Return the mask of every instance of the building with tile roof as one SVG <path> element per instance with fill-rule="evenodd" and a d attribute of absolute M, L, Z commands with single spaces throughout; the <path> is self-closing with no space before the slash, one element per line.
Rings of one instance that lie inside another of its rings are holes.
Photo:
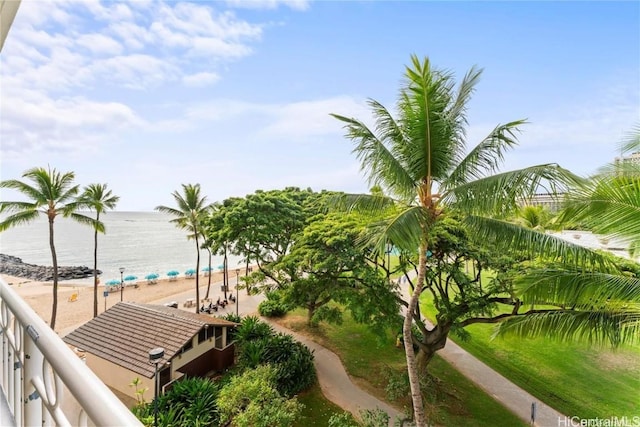
<path fill-rule="evenodd" d="M 158 347 L 164 348 L 164 355 L 158 365 L 160 389 L 185 376 L 206 376 L 212 373 L 224 370 L 234 363 L 234 345 L 229 339 L 229 330 L 237 324 L 210 315 L 198 314 L 170 307 L 128 302 L 121 302 L 75 330 L 63 338 L 67 344 L 85 352 L 87 364 L 106 385 L 127 395 L 135 398 L 135 389 L 129 385 L 135 378 L 139 378 L 142 387 L 146 387 L 150 390 L 154 389 L 155 366 L 149 362 L 149 351 Z"/>

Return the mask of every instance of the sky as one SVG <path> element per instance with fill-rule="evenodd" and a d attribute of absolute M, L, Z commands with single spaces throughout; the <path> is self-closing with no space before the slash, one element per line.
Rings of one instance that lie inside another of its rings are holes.
<path fill-rule="evenodd" d="M 584 177 L 615 158 L 620 141 L 640 122 L 640 3 L 631 1 L 496 2 L 241 0 L 183 2 L 139 0 L 127 2 L 87 0 L 41 1 L 23 0 L 0 56 L 0 180 L 18 179 L 32 167 L 50 167 L 62 172 L 73 172 L 79 186 L 104 182 L 120 200 L 117 211 L 150 211 L 159 205 L 175 206 L 171 193 L 180 190 L 182 184 L 200 184 L 208 202 L 289 186 L 350 192 L 367 192 L 370 187 L 340 123 L 329 115 L 335 113 L 372 122 L 366 101 L 372 98 L 393 109 L 410 55 L 429 58 L 436 67 L 451 71 L 459 81 L 473 65 L 484 70 L 468 109 L 468 145 L 473 147 L 497 125 L 519 119 L 528 119 L 519 136 L 519 146 L 507 154 L 503 171 L 544 163 L 556 163 Z M 9 190 L 0 191 L 1 200 L 21 200 L 21 196 Z"/>

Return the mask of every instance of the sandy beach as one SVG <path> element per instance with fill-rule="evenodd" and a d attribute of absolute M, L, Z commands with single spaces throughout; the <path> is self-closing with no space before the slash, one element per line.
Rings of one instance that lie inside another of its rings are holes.
<path fill-rule="evenodd" d="M 60 281 L 58 289 L 58 307 L 56 323 L 56 331 L 62 336 L 89 320 L 93 317 L 93 285 L 79 284 L 72 281 Z M 175 300 L 183 308 L 183 301 L 190 297 L 195 299 L 195 278 L 187 278 L 181 277 L 174 280 L 164 279 L 158 280 L 156 284 L 149 284 L 147 280 L 139 280 L 137 288 L 133 286 L 126 286 L 123 291 L 123 301 L 143 303 L 159 303 L 176 296 Z M 1 276 L 34 310 L 45 322 L 49 323 L 51 314 L 52 298 L 52 282 L 40 282 L 2 274 Z M 222 272 L 216 272 L 211 274 L 211 287 L 209 296 L 215 301 L 222 293 L 220 287 L 222 280 Z M 98 285 L 98 314 L 105 311 L 104 285 Z M 107 309 L 120 301 L 120 290 L 109 294 L 105 301 Z M 199 279 L 201 292 L 200 299 L 204 298 L 209 277 L 201 275 Z M 229 289 L 235 292 L 235 278 L 229 273 L 230 281 Z M 75 301 L 70 301 L 70 296 L 77 292 L 77 297 Z"/>

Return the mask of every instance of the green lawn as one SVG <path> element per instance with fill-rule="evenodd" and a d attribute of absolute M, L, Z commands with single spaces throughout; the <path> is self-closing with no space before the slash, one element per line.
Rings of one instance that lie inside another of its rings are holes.
<path fill-rule="evenodd" d="M 640 346 L 613 351 L 609 349 L 591 348 L 585 345 L 562 343 L 546 339 L 491 338 L 493 326 L 476 324 L 466 328 L 471 334 L 471 339 L 465 342 L 457 339 L 456 343 L 503 375 L 547 404 L 567 415 L 576 415 L 582 418 L 602 418 L 640 415 Z M 424 294 L 421 300 L 421 307 L 427 317 L 434 318 L 435 310 L 429 299 L 429 295 Z"/>
<path fill-rule="evenodd" d="M 403 350 L 395 347 L 395 336 L 388 334 L 382 337 L 365 326 L 356 323 L 347 315 L 342 325 L 329 325 L 323 324 L 317 328 L 307 328 L 305 322 L 305 313 L 299 310 L 286 317 L 282 323 L 295 330 L 311 337 L 339 355 L 347 371 L 362 388 L 387 401 L 385 388 L 392 378 L 392 383 L 401 383 L 406 369 Z M 457 425 L 473 427 L 492 426 L 501 427 L 522 426 L 526 425 L 513 414 L 461 375 L 446 362 L 436 356 L 430 367 L 431 378 L 428 395 L 430 419 L 444 426 Z M 407 389 L 403 389 L 402 398 L 390 402 L 399 408 L 409 407 Z"/>
<path fill-rule="evenodd" d="M 330 417 L 336 414 L 344 413 L 342 409 L 325 398 L 318 384 L 298 396 L 298 401 L 305 405 L 301 418 L 294 424 L 294 427 L 306 427 L 310 426 L 327 427 Z"/>

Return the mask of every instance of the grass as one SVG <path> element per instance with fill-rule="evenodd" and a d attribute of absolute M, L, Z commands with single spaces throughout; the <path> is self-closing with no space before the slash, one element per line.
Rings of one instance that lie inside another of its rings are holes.
<path fill-rule="evenodd" d="M 298 396 L 298 401 L 305 405 L 302 415 L 292 427 L 307 427 L 312 426 L 327 427 L 331 416 L 345 412 L 341 408 L 325 398 L 318 383 L 311 388 Z"/>
<path fill-rule="evenodd" d="M 357 324 L 346 314 L 343 325 L 331 325 L 323 324 L 316 328 L 307 328 L 305 311 L 297 310 L 280 321 L 288 327 L 306 335 L 338 354 L 350 376 L 362 388 L 381 399 L 389 402 L 399 408 L 409 408 L 408 388 L 406 384 L 404 352 L 395 346 L 395 336 L 390 333 L 382 336 L 363 325 Z M 430 419 L 441 425 L 462 425 L 472 427 L 494 426 L 499 427 L 522 426 L 526 425 L 504 407 L 473 384 L 442 359 L 436 356 L 429 368 L 430 374 L 427 399 Z M 402 397 L 395 400 L 388 399 L 385 389 L 388 385 Z"/>
<path fill-rule="evenodd" d="M 567 415 L 585 418 L 624 416 L 632 417 L 640 414 L 640 346 L 616 350 L 591 348 L 583 344 L 564 343 L 542 338 L 537 339 L 501 338 L 491 339 L 493 325 L 476 324 L 465 328 L 472 336 L 467 342 L 456 338 L 456 343 L 513 382 L 550 406 Z M 421 306 L 425 315 L 431 319 L 435 318 L 435 309 L 430 301 L 429 295 L 425 294 L 421 301 Z"/>

